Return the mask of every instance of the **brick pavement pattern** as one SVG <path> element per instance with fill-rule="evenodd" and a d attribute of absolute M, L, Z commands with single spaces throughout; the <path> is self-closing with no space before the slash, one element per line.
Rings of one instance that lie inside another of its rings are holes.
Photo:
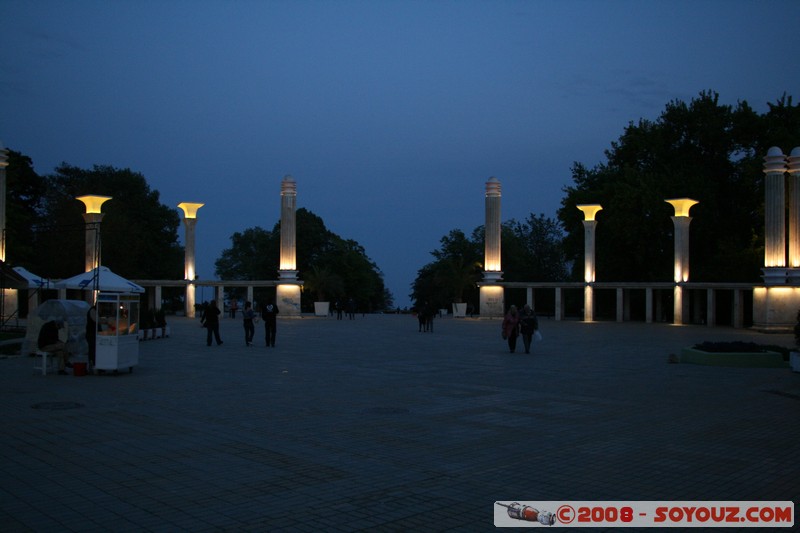
<path fill-rule="evenodd" d="M 437 319 L 434 333 L 419 333 L 415 317 L 398 315 L 359 315 L 354 321 L 311 317 L 279 320 L 276 348 L 265 347 L 263 323 L 257 325 L 255 347 L 245 347 L 242 320 L 221 320 L 222 346 L 205 346 L 205 333 L 194 319 L 172 318 L 170 338 L 140 342 L 140 363 L 133 372 L 80 377 L 34 374 L 32 357 L 9 357 L 0 361 L 3 430 L 0 442 L 0 531 L 491 531 L 498 501 L 595 500 L 800 500 L 800 375 L 787 369 L 729 368 L 667 363 L 669 354 L 700 341 L 742 340 L 790 346 L 793 337 L 722 328 L 634 323 L 590 323 L 541 320 L 544 341 L 534 345 L 534 354 L 510 353 L 501 337 L 499 320 Z"/>

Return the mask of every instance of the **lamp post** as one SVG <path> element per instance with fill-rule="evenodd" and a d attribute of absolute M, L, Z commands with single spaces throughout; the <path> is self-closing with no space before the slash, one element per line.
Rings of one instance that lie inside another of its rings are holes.
<path fill-rule="evenodd" d="M 690 208 L 699 202 L 689 198 L 664 200 L 673 206 L 675 215 L 671 217 L 674 224 L 674 279 L 675 285 L 674 290 L 673 309 L 674 313 L 673 324 L 683 324 L 684 307 L 682 295 L 682 283 L 689 281 L 689 227 L 692 219 L 689 215 Z"/>
<path fill-rule="evenodd" d="M 281 182 L 281 213 L 279 283 L 276 288 L 278 304 L 282 314 L 290 316 L 300 314 L 300 287 L 302 283 L 298 281 L 296 263 L 296 183 L 292 175 L 286 175 Z"/>
<path fill-rule="evenodd" d="M 485 241 L 483 281 L 480 285 L 479 292 L 479 312 L 481 317 L 502 317 L 504 313 L 504 287 L 498 283 L 502 280 L 501 255 L 501 184 L 497 177 L 490 177 L 485 185 Z"/>
<path fill-rule="evenodd" d="M 84 203 L 86 210 L 83 216 L 85 223 L 86 232 L 85 245 L 85 271 L 87 272 L 100 266 L 101 241 L 100 232 L 100 224 L 104 216 L 101 210 L 101 205 L 112 197 L 93 195 L 77 197 L 76 199 Z"/>
<path fill-rule="evenodd" d="M 6 174 L 6 168 L 8 165 L 8 152 L 0 142 L 0 261 L 5 262 L 6 258 Z"/>
<path fill-rule="evenodd" d="M 592 283 L 594 283 L 596 274 L 595 263 L 595 236 L 597 223 L 596 216 L 598 212 L 602 210 L 602 206 L 598 204 L 584 204 L 575 206 L 584 213 L 584 218 L 583 222 L 584 230 L 584 280 L 586 284 L 584 288 L 584 321 L 591 323 L 594 319 L 593 288 Z"/>
<path fill-rule="evenodd" d="M 197 211 L 205 204 L 199 203 L 182 202 L 177 206 L 183 211 L 184 215 L 183 221 L 185 228 L 185 278 L 188 282 L 186 287 L 185 304 L 185 315 L 190 318 L 195 318 L 196 287 L 194 283 L 196 279 L 195 244 L 195 230 L 197 219 Z"/>

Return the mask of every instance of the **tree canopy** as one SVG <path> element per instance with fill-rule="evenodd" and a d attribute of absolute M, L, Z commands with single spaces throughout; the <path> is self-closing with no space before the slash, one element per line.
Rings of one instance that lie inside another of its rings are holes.
<path fill-rule="evenodd" d="M 391 296 L 384 286 L 382 274 L 377 266 L 367 255 L 365 249 L 354 240 L 345 239 L 328 230 L 321 218 L 305 208 L 298 208 L 295 215 L 297 240 L 296 245 L 296 257 L 297 267 L 304 282 L 304 288 L 301 298 L 301 308 L 311 309 L 315 300 L 353 298 L 361 310 L 368 311 L 384 310 L 392 305 Z M 279 261 L 280 241 L 280 220 L 270 232 L 259 227 L 246 229 L 231 236 L 231 247 L 224 250 L 215 263 L 216 273 L 221 279 L 242 280 L 276 279 Z"/>
<path fill-rule="evenodd" d="M 566 257 L 574 262 L 573 278 L 582 279 L 583 234 L 582 215 L 575 205 L 600 204 L 604 207 L 597 216 L 596 245 L 597 279 L 605 281 L 671 281 L 674 250 L 672 208 L 665 200 L 686 197 L 699 201 L 691 210 L 690 249 L 691 279 L 697 281 L 758 281 L 763 260 L 764 232 L 763 207 L 764 199 L 762 159 L 770 146 L 779 146 L 788 151 L 800 138 L 800 107 L 792 105 L 791 97 L 784 96 L 761 116 L 743 101 L 734 106 L 720 104 L 716 92 L 704 92 L 687 104 L 677 100 L 669 103 L 656 121 L 641 120 L 626 127 L 622 136 L 606 152 L 606 161 L 592 168 L 576 162 L 572 169 L 573 185 L 566 187 L 558 216 L 567 233 L 564 243 Z"/>
<path fill-rule="evenodd" d="M 10 150 L 7 175 L 7 263 L 26 267 L 40 276 L 58 279 L 72 276 L 83 271 L 85 266 L 85 224 L 83 218 L 85 207 L 76 197 L 87 195 L 98 195 L 112 197 L 103 206 L 104 217 L 101 226 L 102 252 L 101 262 L 122 276 L 133 279 L 180 279 L 183 275 L 183 248 L 179 245 L 177 232 L 180 222 L 176 210 L 160 203 L 158 191 L 152 191 L 142 175 L 127 169 L 119 169 L 109 166 L 94 166 L 90 171 L 63 163 L 52 175 L 41 177 L 34 172 L 30 158 Z"/>
<path fill-rule="evenodd" d="M 412 284 L 411 299 L 419 304 L 426 302 L 437 308 L 445 308 L 454 302 L 478 303 L 478 289 L 476 284 L 482 279 L 485 235 L 484 226 L 474 229 L 469 239 L 461 230 L 455 229 L 440 239 L 440 248 L 431 252 L 434 260 L 421 268 Z M 530 214 L 526 220 L 521 222 L 511 219 L 501 225 L 501 259 L 504 281 L 563 281 L 567 274 L 561 243 L 563 235 L 558 222 L 543 215 Z"/>

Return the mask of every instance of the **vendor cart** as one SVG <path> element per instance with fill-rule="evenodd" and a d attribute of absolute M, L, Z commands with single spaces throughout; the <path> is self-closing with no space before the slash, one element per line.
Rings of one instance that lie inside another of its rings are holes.
<path fill-rule="evenodd" d="M 97 326 L 95 371 L 116 371 L 126 369 L 132 372 L 139 360 L 139 343 L 138 339 L 139 317 L 139 294 L 107 293 L 100 292 L 97 297 Z"/>

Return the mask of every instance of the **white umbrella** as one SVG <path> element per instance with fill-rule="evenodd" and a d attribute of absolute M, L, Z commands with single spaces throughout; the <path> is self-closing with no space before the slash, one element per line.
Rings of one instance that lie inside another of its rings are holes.
<path fill-rule="evenodd" d="M 112 272 L 106 267 L 101 266 L 95 269 L 55 283 L 56 288 L 60 288 L 86 290 L 92 290 L 96 287 L 99 291 L 108 292 L 133 293 L 144 293 L 145 289 L 139 285 L 120 276 Z M 95 274 L 98 278 L 95 286 Z"/>

